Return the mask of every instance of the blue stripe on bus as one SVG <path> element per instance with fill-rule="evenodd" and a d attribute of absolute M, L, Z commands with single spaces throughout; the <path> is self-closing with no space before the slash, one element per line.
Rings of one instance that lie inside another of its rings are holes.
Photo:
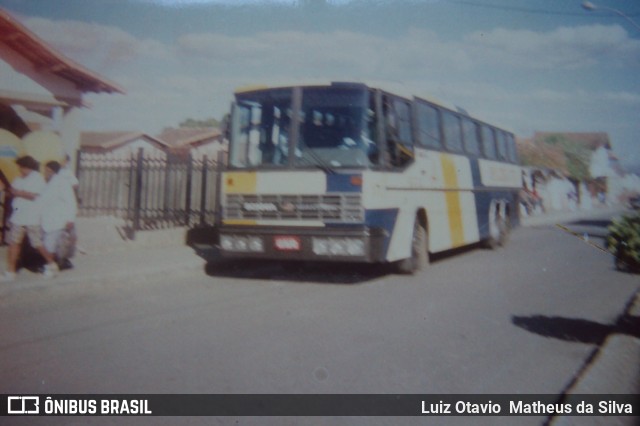
<path fill-rule="evenodd" d="M 475 188 L 481 187 L 482 185 L 479 161 L 477 157 L 471 157 L 473 158 L 469 158 L 469 160 L 471 171 L 473 186 Z"/>
<path fill-rule="evenodd" d="M 497 190 L 477 191 L 475 193 L 475 198 L 477 213 L 479 236 L 481 240 L 487 239 L 489 236 L 489 210 L 492 200 L 506 200 L 510 207 L 510 219 L 511 227 L 515 227 L 519 224 L 518 209 L 518 201 L 517 197 L 512 190 L 507 190 L 495 189 Z"/>
<path fill-rule="evenodd" d="M 489 238 L 488 218 L 490 205 L 493 200 L 506 200 L 510 206 L 510 219 L 512 228 L 519 225 L 518 204 L 518 198 L 513 189 L 487 188 L 482 182 L 478 157 L 474 157 L 470 159 L 471 172 L 472 176 L 477 214 L 479 237 L 482 240 Z"/>
<path fill-rule="evenodd" d="M 489 219 L 488 215 L 491 202 L 495 197 L 499 197 L 499 194 L 491 192 L 478 191 L 480 192 L 475 192 L 475 197 L 477 213 L 478 226 L 479 236 L 481 240 L 486 240 L 489 236 Z"/>
<path fill-rule="evenodd" d="M 326 175 L 327 181 L 327 192 L 362 192 L 362 174 L 342 174 L 334 173 Z M 358 185 L 354 185 L 353 180 L 357 180 L 360 184 Z"/>
<path fill-rule="evenodd" d="M 387 231 L 383 244 L 383 254 L 386 259 L 391 238 L 398 217 L 399 209 L 394 209 L 366 210 L 365 217 L 365 222 L 368 227 L 373 228 L 380 228 Z"/>

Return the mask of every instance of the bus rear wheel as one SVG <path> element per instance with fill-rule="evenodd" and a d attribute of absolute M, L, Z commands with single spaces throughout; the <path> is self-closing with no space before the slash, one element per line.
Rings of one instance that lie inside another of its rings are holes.
<path fill-rule="evenodd" d="M 397 262 L 397 269 L 400 274 L 413 274 L 423 269 L 425 269 L 429 262 L 428 251 L 428 236 L 425 228 L 418 219 L 415 220 L 411 245 L 411 257 Z"/>
<path fill-rule="evenodd" d="M 486 241 L 486 246 L 492 250 L 505 245 L 507 241 L 509 232 L 509 225 L 506 207 L 500 203 L 494 203 L 490 209 L 488 217 L 489 225 L 489 236 Z"/>

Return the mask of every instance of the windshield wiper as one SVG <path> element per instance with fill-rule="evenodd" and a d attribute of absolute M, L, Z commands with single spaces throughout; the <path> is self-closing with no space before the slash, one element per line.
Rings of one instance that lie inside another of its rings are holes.
<path fill-rule="evenodd" d="M 308 163 L 322 170 L 328 174 L 334 174 L 337 172 L 311 148 L 307 147 L 302 153 L 300 159 L 304 160 Z M 308 157 L 304 157 L 307 152 L 309 155 L 316 162 L 312 162 Z"/>

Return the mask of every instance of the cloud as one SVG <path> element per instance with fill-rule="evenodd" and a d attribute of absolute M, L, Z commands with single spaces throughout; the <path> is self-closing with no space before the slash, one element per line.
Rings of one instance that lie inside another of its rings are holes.
<path fill-rule="evenodd" d="M 177 40 L 177 49 L 181 54 L 202 61 L 210 61 L 211 65 L 223 69 L 235 68 L 239 71 L 261 76 L 289 76 L 294 78 L 306 75 L 310 77 L 323 76 L 330 78 L 337 76 L 353 76 L 362 78 L 383 78 L 403 79 L 435 72 L 450 73 L 455 70 L 468 69 L 472 64 L 468 53 L 459 45 L 442 41 L 433 33 L 425 30 L 409 29 L 405 34 L 392 38 L 341 30 L 324 33 L 314 32 L 286 31 L 264 32 L 251 37 L 225 35 L 212 33 L 190 34 L 182 36 Z"/>
<path fill-rule="evenodd" d="M 564 91 L 544 89 L 538 89 L 525 92 L 520 96 L 524 101 L 539 102 L 549 104 L 566 104 L 567 108 L 573 105 L 589 106 L 595 109 L 601 106 L 610 108 L 614 106 L 620 108 L 636 107 L 640 106 L 640 93 L 636 93 L 628 91 L 613 91 L 603 90 L 587 91 L 583 89 L 568 91 Z"/>
<path fill-rule="evenodd" d="M 423 29 L 411 28 L 395 37 L 387 37 L 341 30 L 324 33 L 293 31 L 264 32 L 251 37 L 209 33 L 183 35 L 177 40 L 176 49 L 181 54 L 225 72 L 235 68 L 237 72 L 247 75 L 253 74 L 265 78 L 277 76 L 295 78 L 306 74 L 311 77 L 355 76 L 361 79 L 379 78 L 398 80 L 411 80 L 419 77 L 434 79 L 456 79 L 473 72 L 480 78 L 489 78 L 509 72 L 515 73 L 519 70 L 535 70 L 572 71 L 603 66 L 640 65 L 640 42 L 629 37 L 628 33 L 620 26 L 592 25 L 572 28 L 564 27 L 545 32 L 522 30 L 493 29 L 485 32 L 475 32 L 459 40 L 444 40 L 433 32 Z"/>
<path fill-rule="evenodd" d="M 640 93 L 622 92 L 614 92 L 608 91 L 601 94 L 600 97 L 603 101 L 610 102 L 614 102 L 623 106 L 625 105 L 630 106 L 640 106 Z"/>
<path fill-rule="evenodd" d="M 116 69 L 141 58 L 167 59 L 169 55 L 168 47 L 150 39 L 139 39 L 118 28 L 91 23 L 87 23 L 75 21 L 55 21 L 39 18 L 28 18 L 23 22 L 28 28 L 45 39 L 50 44 L 67 56 L 90 68 L 98 70 L 105 70 Z"/>
<path fill-rule="evenodd" d="M 188 74 L 187 66 L 194 68 L 205 67 L 215 72 L 230 75 L 258 76 L 261 80 L 308 77 L 408 80 L 420 77 L 434 79 L 455 79 L 467 73 L 476 73 L 479 77 L 495 75 L 492 70 L 508 71 L 521 69 L 571 70 L 594 67 L 598 65 L 640 63 L 640 41 L 632 39 L 622 27 L 597 25 L 577 27 L 563 27 L 544 32 L 498 28 L 483 32 L 475 32 L 457 40 L 444 40 L 433 31 L 411 28 L 395 37 L 386 37 L 343 30 L 329 32 L 279 31 L 264 32 L 250 36 L 236 36 L 212 32 L 187 34 L 178 37 L 174 43 L 162 43 L 154 40 L 137 38 L 115 27 L 71 21 L 54 21 L 38 18 L 28 18 L 24 23 L 63 52 L 86 66 L 99 72 L 122 71 L 115 75 L 121 78 L 131 63 L 138 61 L 157 61 L 157 65 Z"/>
<path fill-rule="evenodd" d="M 499 28 L 486 32 L 475 32 L 464 38 L 468 48 L 480 56 L 484 56 L 501 64 L 522 68 L 545 69 L 573 69 L 590 67 L 612 60 L 617 64 L 640 63 L 640 41 L 630 38 L 627 32 L 620 25 L 592 25 L 576 27 L 561 27 L 549 32 L 537 32 L 529 30 L 510 30 Z"/>
<path fill-rule="evenodd" d="M 138 2 L 145 3 L 149 3 L 163 6 L 174 7 L 179 7 L 199 5 L 224 5 L 233 6 L 250 4 L 288 4 L 292 5 L 297 3 L 298 0 L 137 0 Z"/>
<path fill-rule="evenodd" d="M 83 110 L 83 128 L 98 130 L 139 130 L 154 134 L 187 118 L 221 117 L 227 111 L 235 88 L 251 85 L 292 85 L 306 83 L 326 83 L 333 80 L 360 81 L 403 95 L 415 95 L 442 100 L 447 105 L 461 105 L 475 116 L 525 135 L 537 130 L 605 130 L 611 132 L 612 140 L 624 139 L 630 147 L 637 131 L 636 119 L 640 106 L 640 88 L 627 75 L 640 65 L 640 41 L 632 39 L 622 27 L 597 25 L 558 28 L 550 31 L 511 30 L 499 28 L 469 34 L 457 39 L 444 39 L 442 35 L 424 28 L 410 28 L 391 37 L 345 29 L 322 32 L 273 30 L 249 36 L 207 32 L 184 34 L 166 43 L 136 37 L 117 28 L 87 23 L 27 18 L 27 26 L 69 57 L 125 87 L 127 96 L 89 95 L 86 99 L 95 105 L 91 111 Z M 613 85 L 603 76 L 615 69 L 622 69 L 622 80 Z"/>

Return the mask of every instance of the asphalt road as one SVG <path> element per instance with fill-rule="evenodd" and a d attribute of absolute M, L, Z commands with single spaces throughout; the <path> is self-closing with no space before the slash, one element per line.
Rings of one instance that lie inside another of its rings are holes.
<path fill-rule="evenodd" d="M 0 299 L 0 393 L 128 393 L 501 393 L 560 394 L 571 384 L 640 285 L 637 276 L 615 271 L 611 257 L 600 248 L 604 222 L 593 221 L 560 227 L 519 228 L 513 232 L 507 247 L 492 251 L 475 247 L 435 259 L 426 271 L 414 276 L 399 276 L 379 266 L 330 264 L 310 265 L 264 263 L 216 264 L 205 271 L 179 271 L 118 282 L 100 281 L 38 288 L 12 293 Z M 384 419 L 335 418 L 330 424 L 391 424 Z M 247 418 L 206 420 L 218 424 L 265 424 L 265 419 Z M 456 417 L 456 424 L 495 424 L 496 420 Z M 541 424 L 545 417 L 518 417 L 517 424 Z M 426 418 L 405 418 L 392 424 L 425 424 Z M 295 418 L 270 419 L 271 424 L 300 424 Z M 428 424 L 451 424 L 453 419 L 431 419 Z M 87 419 L 68 419 L 62 423 L 87 424 Z M 308 424 L 327 424 L 327 419 L 306 419 Z M 499 418 L 503 424 L 512 424 L 515 419 Z M 159 424 L 158 418 L 144 424 Z"/>

